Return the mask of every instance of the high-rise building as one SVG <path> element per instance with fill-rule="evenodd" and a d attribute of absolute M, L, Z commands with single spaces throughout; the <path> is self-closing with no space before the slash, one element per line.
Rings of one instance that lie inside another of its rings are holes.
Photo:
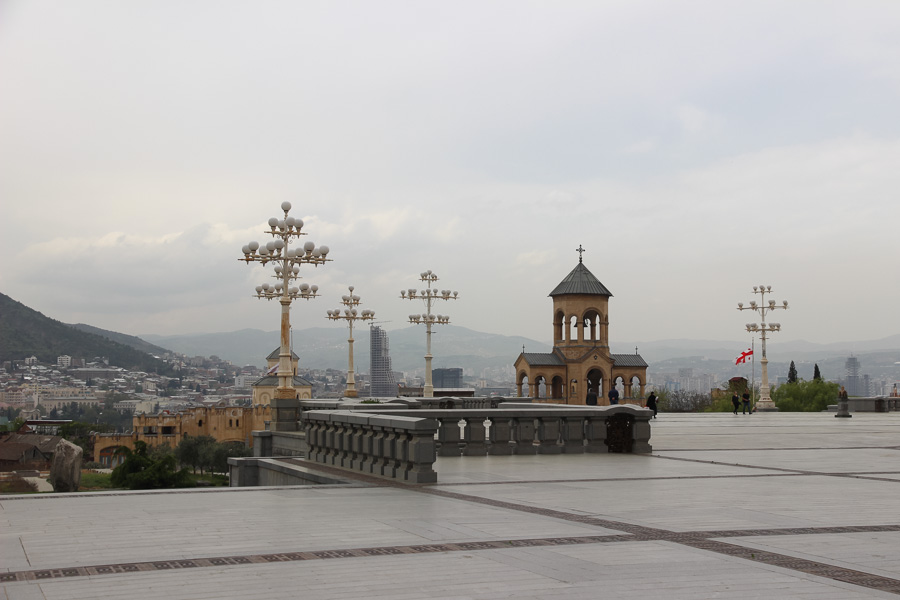
<path fill-rule="evenodd" d="M 370 330 L 370 397 L 396 397 L 398 393 L 398 387 L 393 374 L 389 349 L 389 341 L 386 332 L 377 325 L 371 325 Z"/>
<path fill-rule="evenodd" d="M 846 390 L 849 396 L 855 396 L 860 397 L 866 395 L 859 375 L 860 363 L 856 357 L 850 356 L 845 363 L 845 367 L 847 371 L 846 386 Z"/>
<path fill-rule="evenodd" d="M 463 388 L 462 382 L 463 370 L 460 368 L 440 368 L 432 370 L 433 388 Z"/>

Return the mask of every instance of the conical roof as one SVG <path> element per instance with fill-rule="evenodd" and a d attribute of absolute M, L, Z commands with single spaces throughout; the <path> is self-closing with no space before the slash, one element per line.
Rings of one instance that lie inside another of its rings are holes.
<path fill-rule="evenodd" d="M 267 356 L 267 360 L 276 360 L 280 358 L 280 347 L 274 350 Z M 291 356 L 292 360 L 299 359 L 298 355 L 291 350 Z"/>
<path fill-rule="evenodd" d="M 612 296 L 611 292 L 579 261 L 575 268 L 563 279 L 549 295 L 551 297 L 568 294 Z"/>

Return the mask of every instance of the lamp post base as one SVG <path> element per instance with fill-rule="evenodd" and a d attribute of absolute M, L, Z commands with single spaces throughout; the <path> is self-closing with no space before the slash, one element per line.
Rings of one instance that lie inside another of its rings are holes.
<path fill-rule="evenodd" d="M 838 410 L 834 417 L 839 418 L 853 418 L 849 411 L 849 404 L 847 400 L 840 400 L 838 404 Z"/>
<path fill-rule="evenodd" d="M 280 390 L 276 390 L 276 396 L 270 402 L 272 413 L 272 418 L 270 426 L 270 430 L 275 431 L 299 431 L 299 399 L 295 397 L 279 397 L 279 395 L 288 395 Z M 290 393 L 296 394 L 295 390 L 289 390 Z"/>
<path fill-rule="evenodd" d="M 777 412 L 778 409 L 774 402 L 769 398 L 765 398 L 757 401 L 755 405 L 755 411 L 760 412 Z"/>

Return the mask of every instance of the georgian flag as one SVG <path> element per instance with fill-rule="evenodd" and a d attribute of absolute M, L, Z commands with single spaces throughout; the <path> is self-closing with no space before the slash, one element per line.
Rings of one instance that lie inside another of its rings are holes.
<path fill-rule="evenodd" d="M 745 363 L 749 357 L 753 355 L 753 350 L 751 349 L 746 350 L 748 351 L 742 352 L 740 356 L 735 359 L 735 365 Z"/>

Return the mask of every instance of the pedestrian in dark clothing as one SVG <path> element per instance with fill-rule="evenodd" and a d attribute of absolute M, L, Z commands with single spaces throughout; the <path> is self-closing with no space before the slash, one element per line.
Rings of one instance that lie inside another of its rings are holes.
<path fill-rule="evenodd" d="M 741 400 L 737 393 L 738 392 L 734 392 L 732 397 L 733 409 L 733 414 L 737 415 L 741 402 Z"/>
<path fill-rule="evenodd" d="M 657 398 L 653 392 L 647 397 L 646 407 L 653 410 L 653 418 L 657 418 L 656 417 L 658 411 L 657 404 Z"/>
<path fill-rule="evenodd" d="M 614 387 L 612 387 L 608 394 L 610 405 L 614 405 L 618 404 L 619 394 L 618 390 Z"/>
<path fill-rule="evenodd" d="M 586 404 L 592 406 L 596 406 L 598 402 L 598 396 L 596 392 L 593 388 L 589 388 L 586 399 Z"/>
<path fill-rule="evenodd" d="M 746 414 L 752 414 L 750 404 L 750 393 L 745 391 L 742 396 L 743 412 Z"/>

